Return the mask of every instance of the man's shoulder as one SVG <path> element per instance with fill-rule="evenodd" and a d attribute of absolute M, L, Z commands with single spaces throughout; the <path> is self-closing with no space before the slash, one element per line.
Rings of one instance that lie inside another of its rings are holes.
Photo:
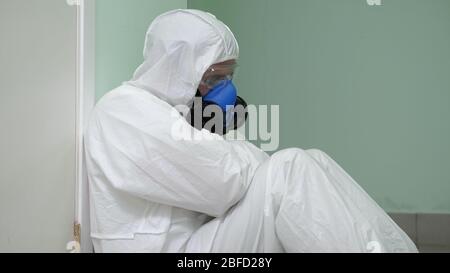
<path fill-rule="evenodd" d="M 142 106 L 146 107 L 161 108 L 157 106 L 161 106 L 164 108 L 170 108 L 170 106 L 164 101 L 155 96 L 149 92 L 145 90 L 129 85 L 124 84 L 106 93 L 96 104 L 96 109 L 101 109 L 105 110 L 111 108 L 116 109 L 122 105 L 127 107 L 134 106 Z"/>
<path fill-rule="evenodd" d="M 145 91 L 128 85 L 121 85 L 109 91 L 99 99 L 96 105 L 99 106 L 110 102 L 115 100 L 126 99 L 131 99 L 134 97 L 138 96 L 143 96 L 147 95 Z"/>
<path fill-rule="evenodd" d="M 94 110 L 94 113 L 102 112 L 102 115 L 107 114 L 113 115 L 117 117 L 122 116 L 141 118 L 143 115 L 148 120 L 155 118 L 162 120 L 166 117 L 170 116 L 174 109 L 171 105 L 145 90 L 129 85 L 122 85 L 112 90 L 103 96 L 97 103 Z"/>

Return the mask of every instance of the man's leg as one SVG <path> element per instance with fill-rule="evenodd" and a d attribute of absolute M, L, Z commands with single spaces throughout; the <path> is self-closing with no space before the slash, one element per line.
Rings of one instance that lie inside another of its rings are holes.
<path fill-rule="evenodd" d="M 244 252 L 248 253 L 259 252 L 284 252 L 284 251 L 275 233 L 275 224 L 274 214 L 271 210 L 270 202 L 272 202 L 267 190 L 267 172 L 269 163 L 268 161 L 259 167 L 246 194 L 242 200 L 228 211 L 224 216 L 212 220 L 204 225 L 194 233 L 189 242 L 186 249 L 187 252 L 228 252 L 235 253 Z"/>
<path fill-rule="evenodd" d="M 188 246 L 188 251 L 239 252 L 275 252 L 279 251 L 296 252 L 411 252 L 417 251 L 411 240 L 340 166 L 324 153 L 317 150 L 304 151 L 299 149 L 288 149 L 275 154 L 259 168 L 245 197 L 223 217 L 215 219 L 205 225 L 193 235 Z"/>
<path fill-rule="evenodd" d="M 298 149 L 290 149 L 275 155 L 274 161 L 269 172 L 269 176 L 272 181 L 283 181 L 286 188 L 276 218 L 276 228 L 277 234 L 287 252 L 417 252 L 416 247 L 409 238 L 353 179 L 329 156 L 318 150 L 305 151 Z"/>

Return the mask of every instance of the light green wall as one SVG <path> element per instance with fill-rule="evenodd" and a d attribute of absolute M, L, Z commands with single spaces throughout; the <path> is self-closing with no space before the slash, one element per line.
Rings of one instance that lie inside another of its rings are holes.
<path fill-rule="evenodd" d="M 241 54 L 239 77 L 237 81 L 240 92 L 249 102 L 256 104 L 279 104 L 281 108 L 281 147 L 321 148 L 337 160 L 386 210 L 394 212 L 450 212 L 450 16 L 450 0 L 383 0 L 382 7 L 370 7 L 363 0 L 190 0 L 187 6 L 213 12 L 231 27 L 240 42 Z M 97 98 L 129 78 L 142 59 L 142 50 L 145 31 L 151 20 L 162 11 L 185 5 L 186 1 L 112 0 L 97 0 L 97 67 L 96 71 Z"/>
<path fill-rule="evenodd" d="M 146 31 L 152 20 L 158 15 L 169 10 L 179 8 L 186 8 L 187 4 L 187 0 L 96 0 L 96 97 L 98 99 L 108 91 L 118 86 L 124 81 L 129 80 L 135 70 L 142 62 L 143 58 L 142 54 L 145 36 Z"/>
<path fill-rule="evenodd" d="M 188 7 L 210 11 L 229 25 L 236 35 L 241 47 L 241 55 L 238 85 L 241 94 L 253 104 L 279 104 L 281 109 L 281 147 L 321 148 L 332 156 L 388 211 L 405 212 L 450 212 L 450 0 L 383 0 L 382 7 L 369 7 L 364 0 L 189 0 Z"/>

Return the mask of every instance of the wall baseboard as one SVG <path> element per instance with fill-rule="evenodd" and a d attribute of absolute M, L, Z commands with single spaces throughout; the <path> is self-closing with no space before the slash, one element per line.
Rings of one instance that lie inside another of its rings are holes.
<path fill-rule="evenodd" d="M 420 252 L 427 253 L 450 253 L 450 214 L 440 214 L 410 213 L 389 213 L 390 217 L 403 229 L 414 242 L 418 248 Z"/>

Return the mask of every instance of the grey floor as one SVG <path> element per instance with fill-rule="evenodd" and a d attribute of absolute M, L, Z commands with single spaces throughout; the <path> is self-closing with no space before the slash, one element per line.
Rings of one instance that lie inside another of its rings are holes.
<path fill-rule="evenodd" d="M 406 214 L 390 213 L 391 218 L 406 232 L 416 245 L 421 253 L 450 253 L 450 214 Z"/>

